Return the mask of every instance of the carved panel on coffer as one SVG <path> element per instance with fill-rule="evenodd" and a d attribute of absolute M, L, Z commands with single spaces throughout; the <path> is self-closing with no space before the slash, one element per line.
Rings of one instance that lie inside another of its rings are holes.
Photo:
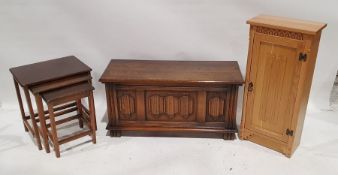
<path fill-rule="evenodd" d="M 196 117 L 196 93 L 192 92 L 179 92 L 157 91 L 151 91 L 146 93 L 146 106 L 147 120 L 152 121 L 195 121 Z"/>
<path fill-rule="evenodd" d="M 135 91 L 120 90 L 117 92 L 118 110 L 120 120 L 136 120 L 136 104 Z"/>
<path fill-rule="evenodd" d="M 224 122 L 225 120 L 225 116 L 229 115 L 228 114 L 228 101 L 230 100 L 227 100 L 228 96 L 227 97 L 227 92 L 208 92 L 207 97 L 207 109 L 206 121 L 209 122 Z"/>

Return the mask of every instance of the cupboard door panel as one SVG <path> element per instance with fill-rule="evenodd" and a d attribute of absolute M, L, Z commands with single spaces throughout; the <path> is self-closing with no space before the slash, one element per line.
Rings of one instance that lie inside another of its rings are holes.
<path fill-rule="evenodd" d="M 249 77 L 249 81 L 253 83 L 252 91 L 248 93 L 247 108 L 247 128 L 256 132 L 264 134 L 287 143 L 288 136 L 286 134 L 286 129 L 291 127 L 294 106 L 297 94 L 298 84 L 302 62 L 298 60 L 298 55 L 302 52 L 304 43 L 301 41 L 290 39 L 282 39 L 277 37 L 260 34 L 256 34 L 253 46 L 251 69 Z"/>

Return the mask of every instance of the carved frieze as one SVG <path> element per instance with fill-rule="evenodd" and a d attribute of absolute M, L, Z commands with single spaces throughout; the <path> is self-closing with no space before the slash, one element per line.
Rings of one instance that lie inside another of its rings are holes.
<path fill-rule="evenodd" d="M 301 33 L 293 32 L 284 30 L 268 28 L 266 27 L 256 26 L 256 32 L 265 34 L 270 35 L 281 37 L 283 37 L 299 40 L 303 40 L 303 34 Z"/>

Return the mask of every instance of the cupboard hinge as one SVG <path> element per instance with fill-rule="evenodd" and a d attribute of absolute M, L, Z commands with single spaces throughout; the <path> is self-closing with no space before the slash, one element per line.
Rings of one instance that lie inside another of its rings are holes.
<path fill-rule="evenodd" d="M 305 53 L 300 53 L 299 56 L 299 61 L 304 61 L 304 63 L 307 59 L 307 54 Z"/>
<path fill-rule="evenodd" d="M 294 131 L 289 129 L 286 130 L 286 135 L 291 136 L 293 136 Z"/>

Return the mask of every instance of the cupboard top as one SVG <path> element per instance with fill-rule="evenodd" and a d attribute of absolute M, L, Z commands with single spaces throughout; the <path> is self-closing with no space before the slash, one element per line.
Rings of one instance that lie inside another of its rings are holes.
<path fill-rule="evenodd" d="M 303 33 L 313 35 L 320 31 L 327 26 L 327 24 L 318 22 L 308 21 L 295 19 L 289 18 L 272 16 L 264 15 L 259 15 L 247 21 L 247 23 L 251 25 L 260 26 L 278 29 L 286 30 Z"/>
<path fill-rule="evenodd" d="M 235 61 L 175 61 L 163 60 L 159 61 L 151 60 L 112 60 L 101 77 L 99 82 L 108 83 L 142 85 L 154 84 L 177 85 L 217 85 L 236 84 L 240 85 L 244 82 L 237 62 Z"/>

